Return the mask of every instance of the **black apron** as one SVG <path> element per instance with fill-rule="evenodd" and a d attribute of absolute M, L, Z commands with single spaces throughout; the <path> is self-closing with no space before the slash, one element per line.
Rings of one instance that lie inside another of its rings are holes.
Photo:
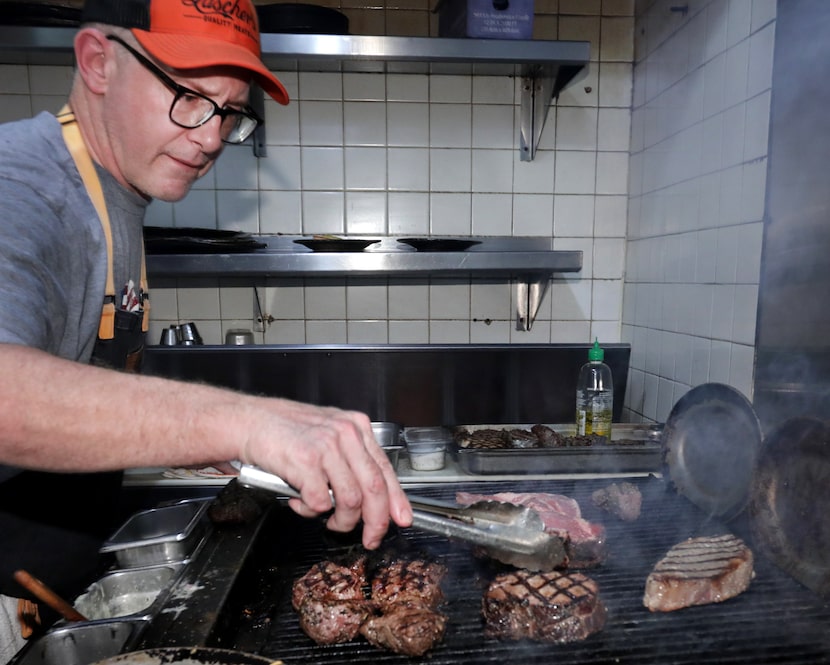
<path fill-rule="evenodd" d="M 25 471 L 0 484 L 0 594 L 35 600 L 12 579 L 14 571 L 23 568 L 65 597 L 73 599 L 101 574 L 103 562 L 99 554 L 99 547 L 117 526 L 122 472 L 86 473 L 57 473 Z M 94 347 L 91 363 L 119 370 L 139 372 L 142 363 L 149 309 L 143 254 L 139 299 L 142 307 L 136 312 L 128 312 L 117 306 L 114 286 L 112 236 L 101 185 L 72 113 L 66 106 L 58 117 L 63 127 L 64 138 L 95 206 L 107 239 L 108 261 L 107 281 L 98 338 Z M 45 625 L 56 619 L 47 608 L 40 607 Z M 113 445 L 118 445 L 118 431 L 113 429 Z"/>

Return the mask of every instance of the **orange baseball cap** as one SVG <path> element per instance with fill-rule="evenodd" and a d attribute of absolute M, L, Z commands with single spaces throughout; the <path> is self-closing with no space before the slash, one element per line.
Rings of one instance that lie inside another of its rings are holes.
<path fill-rule="evenodd" d="M 242 68 L 252 73 L 255 81 L 268 95 L 281 104 L 288 104 L 289 98 L 286 89 L 261 60 L 260 34 L 257 11 L 251 0 L 87 0 L 83 9 L 81 23 L 94 22 L 128 28 L 147 52 L 169 67 L 184 70 L 218 66 L 230 66 Z"/>

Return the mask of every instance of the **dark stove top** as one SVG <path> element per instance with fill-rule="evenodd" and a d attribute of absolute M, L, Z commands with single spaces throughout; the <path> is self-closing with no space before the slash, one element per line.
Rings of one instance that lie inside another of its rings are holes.
<path fill-rule="evenodd" d="M 609 479 L 482 484 L 418 489 L 422 495 L 448 499 L 458 490 L 484 492 L 507 491 L 541 491 L 565 494 L 579 500 L 585 517 L 606 525 L 609 554 L 604 566 L 584 571 L 597 580 L 609 616 L 604 630 L 581 643 L 566 645 L 504 642 L 484 637 L 480 612 L 482 592 L 501 565 L 475 558 L 467 545 L 447 542 L 442 537 L 405 530 L 391 534 L 388 546 L 439 558 L 451 570 L 444 586 L 449 624 L 444 640 L 422 660 L 433 665 L 461 663 L 554 663 L 558 665 L 596 663 L 634 664 L 769 663 L 830 663 L 830 607 L 822 598 L 809 591 L 756 554 L 756 576 L 746 593 L 726 602 L 665 613 L 651 613 L 641 604 L 645 580 L 655 562 L 674 544 L 690 536 L 735 532 L 750 543 L 739 522 L 728 527 L 708 519 L 685 499 L 667 490 L 664 481 L 653 477 L 632 479 L 643 492 L 643 512 L 638 522 L 623 523 L 591 506 L 590 492 L 611 483 Z M 232 648 L 285 661 L 286 665 L 357 663 L 412 663 L 413 659 L 376 649 L 360 638 L 350 643 L 332 646 L 317 646 L 302 632 L 290 603 L 290 584 L 316 562 L 343 554 L 360 545 L 357 537 L 332 535 L 317 521 L 300 519 L 287 509 L 278 506 L 267 517 L 210 634 L 209 646 Z"/>

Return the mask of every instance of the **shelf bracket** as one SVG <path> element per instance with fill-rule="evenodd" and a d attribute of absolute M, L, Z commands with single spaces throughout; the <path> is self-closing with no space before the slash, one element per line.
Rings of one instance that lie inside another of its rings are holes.
<path fill-rule="evenodd" d="M 553 72 L 548 67 L 542 67 L 522 76 L 521 97 L 520 159 L 522 161 L 533 161 L 553 96 L 554 84 Z"/>
<path fill-rule="evenodd" d="M 544 64 L 524 69 L 522 75 L 521 98 L 520 161 L 533 161 L 550 107 L 565 86 L 587 76 L 588 65 L 560 65 Z"/>
<path fill-rule="evenodd" d="M 264 122 L 257 127 L 251 137 L 254 156 L 259 158 L 267 156 L 266 139 L 266 126 Z M 265 109 L 264 92 L 258 85 L 252 85 L 249 98 L 249 102 L 251 107 L 263 120 L 265 116 Z"/>
<path fill-rule="evenodd" d="M 526 275 L 515 281 L 516 307 L 516 330 L 530 331 L 548 287 L 550 280 L 547 275 Z"/>

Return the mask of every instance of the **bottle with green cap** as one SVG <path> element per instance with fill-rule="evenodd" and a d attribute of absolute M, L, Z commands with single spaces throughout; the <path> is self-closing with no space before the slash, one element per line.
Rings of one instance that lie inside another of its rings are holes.
<path fill-rule="evenodd" d="M 604 352 L 596 338 L 593 346 L 588 353 L 588 362 L 581 367 L 577 383 L 576 394 L 576 421 L 577 435 L 597 435 L 610 437 L 613 405 L 613 386 L 611 368 L 604 363 Z"/>

